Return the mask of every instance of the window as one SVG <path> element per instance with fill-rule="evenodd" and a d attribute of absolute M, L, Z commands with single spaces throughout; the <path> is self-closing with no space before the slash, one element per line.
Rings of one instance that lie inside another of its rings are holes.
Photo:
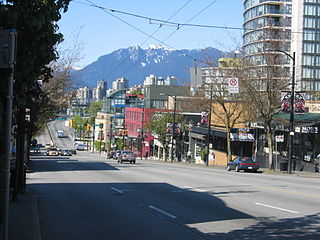
<path fill-rule="evenodd" d="M 305 5 L 304 10 L 304 14 L 307 15 L 316 16 L 317 8 L 317 6 L 315 5 Z"/>
<path fill-rule="evenodd" d="M 304 27 L 307 28 L 316 28 L 316 18 L 305 17 L 304 20 Z"/>
<path fill-rule="evenodd" d="M 304 35 L 303 39 L 306 40 L 315 41 L 316 39 L 316 35 L 314 30 L 306 30 L 304 31 Z"/>

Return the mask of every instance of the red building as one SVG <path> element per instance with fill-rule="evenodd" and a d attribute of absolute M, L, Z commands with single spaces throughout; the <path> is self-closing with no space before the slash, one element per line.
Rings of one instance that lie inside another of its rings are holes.
<path fill-rule="evenodd" d="M 144 157 L 147 151 L 148 155 L 149 157 L 151 152 L 152 155 L 153 149 L 152 149 L 154 137 L 149 132 L 144 129 L 146 125 L 149 121 L 151 116 L 154 112 L 162 111 L 166 111 L 162 109 L 147 109 L 135 107 L 127 107 L 125 111 L 125 128 L 127 129 L 127 133 L 129 141 L 129 145 L 131 150 L 140 154 L 142 153 Z"/>

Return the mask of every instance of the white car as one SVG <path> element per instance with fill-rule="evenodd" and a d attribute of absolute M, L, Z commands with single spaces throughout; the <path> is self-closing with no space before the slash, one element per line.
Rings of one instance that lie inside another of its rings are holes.
<path fill-rule="evenodd" d="M 46 153 L 47 156 L 59 156 L 59 152 L 57 148 L 49 148 Z"/>

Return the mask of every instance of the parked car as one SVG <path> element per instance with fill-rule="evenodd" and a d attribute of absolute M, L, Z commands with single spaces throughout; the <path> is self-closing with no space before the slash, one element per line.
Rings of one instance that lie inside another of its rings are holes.
<path fill-rule="evenodd" d="M 60 151 L 60 155 L 63 156 L 72 156 L 72 150 L 68 149 L 63 149 L 61 150 Z"/>
<path fill-rule="evenodd" d="M 248 171 L 256 172 L 259 169 L 260 165 L 258 162 L 254 161 L 255 160 L 251 157 L 249 157 L 237 156 L 234 160 L 228 163 L 227 168 L 228 171 L 234 170 L 238 172 L 241 170 Z"/>
<path fill-rule="evenodd" d="M 109 159 L 114 158 L 114 156 L 116 152 L 114 151 L 109 151 L 106 156 L 108 160 Z"/>
<path fill-rule="evenodd" d="M 131 151 L 127 150 L 122 150 L 124 151 L 121 151 L 120 155 L 117 160 L 118 160 L 118 163 L 121 163 L 126 161 L 131 163 L 135 163 L 136 162 L 136 158 L 135 154 Z"/>
<path fill-rule="evenodd" d="M 53 147 L 49 148 L 46 152 L 46 155 L 51 156 L 58 156 L 59 154 L 58 149 L 56 148 L 51 148 Z"/>
<path fill-rule="evenodd" d="M 113 159 L 118 160 L 121 153 L 121 150 L 118 150 L 114 153 L 113 158 Z"/>

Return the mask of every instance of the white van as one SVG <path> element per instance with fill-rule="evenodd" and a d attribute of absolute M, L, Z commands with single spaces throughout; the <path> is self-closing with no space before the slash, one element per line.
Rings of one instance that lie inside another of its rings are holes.
<path fill-rule="evenodd" d="M 60 130 L 58 130 L 57 133 L 57 137 L 60 138 L 64 138 L 65 136 L 65 135 L 64 131 Z"/>
<path fill-rule="evenodd" d="M 84 150 L 85 146 L 83 142 L 78 141 L 76 142 L 75 143 L 75 149 L 78 150 L 82 150 L 80 151 Z"/>

